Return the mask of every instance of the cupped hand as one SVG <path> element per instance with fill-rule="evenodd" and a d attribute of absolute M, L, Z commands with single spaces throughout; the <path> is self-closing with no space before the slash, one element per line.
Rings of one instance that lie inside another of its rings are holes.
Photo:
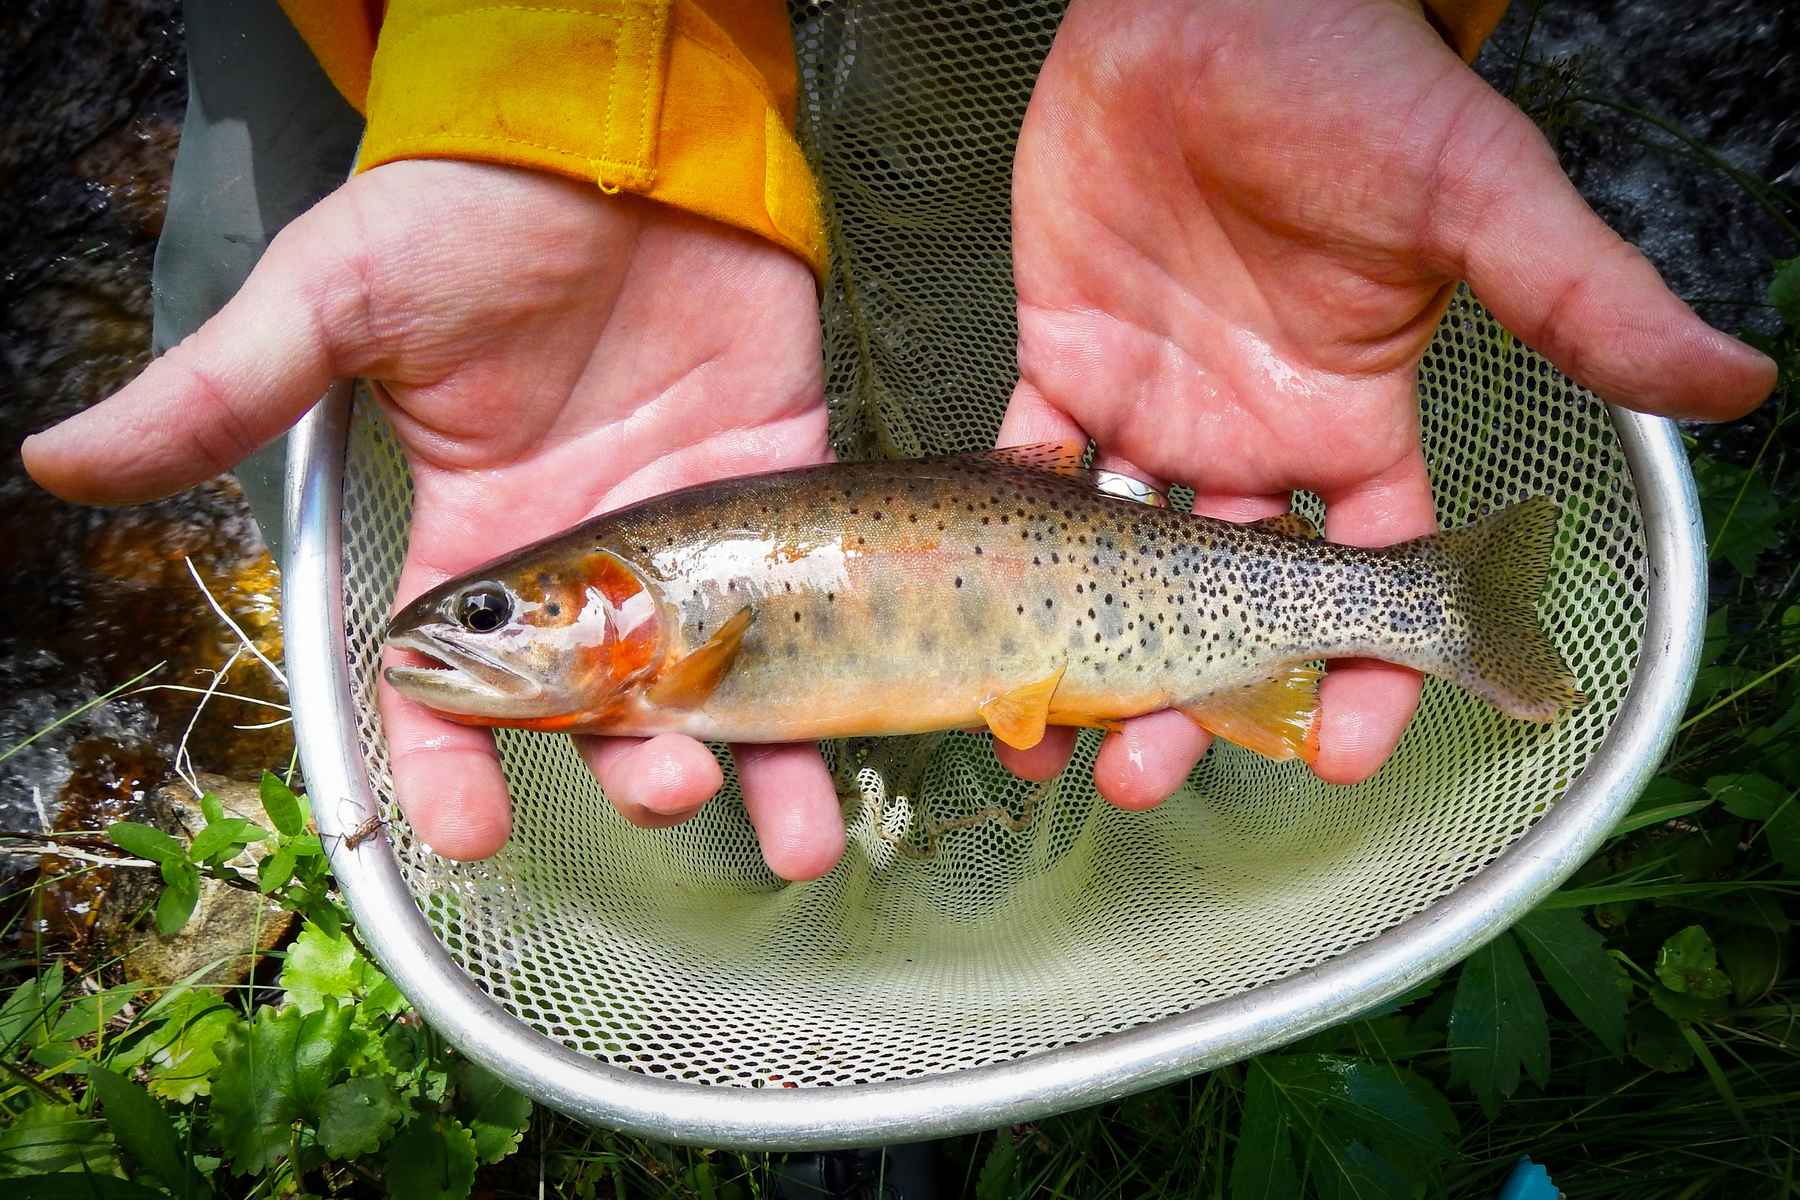
<path fill-rule="evenodd" d="M 209 322 L 111 398 L 25 443 L 26 467 L 45 487 L 71 500 L 127 503 L 167 494 L 226 470 L 291 425 L 337 377 L 377 379 L 416 482 L 413 526 L 397 592 L 401 602 L 481 562 L 610 508 L 697 481 L 824 460 L 828 452 L 815 288 L 807 267 L 791 254 L 739 232 L 630 195 L 603 196 L 590 186 L 499 166 L 423 161 L 388 164 L 353 179 L 281 233 L 236 297 Z M 397 800 L 422 839 L 449 858 L 492 855 L 510 835 L 510 805 L 491 733 L 441 720 L 383 685 L 380 694 Z M 772 870 L 794 880 L 823 874 L 840 856 L 844 834 L 834 789 L 815 746 L 737 747 L 744 801 Z M 708 749 L 690 738 L 666 735 L 652 740 L 577 737 L 578 747 L 616 805 L 634 823 L 660 827 L 689 817 L 719 788 L 722 774 Z"/>
<path fill-rule="evenodd" d="M 1001 445 L 1092 436 L 1106 465 L 1154 481 L 1192 484 L 1197 512 L 1240 521 L 1282 512 L 1293 489 L 1311 489 L 1327 503 L 1326 537 L 1346 544 L 1383 545 L 1431 532 L 1435 518 L 1417 431 L 1416 366 L 1458 279 L 1466 279 L 1499 321 L 1604 399 L 1661 415 L 1725 419 L 1752 409 L 1774 386 L 1770 360 L 1707 326 L 1665 288 L 1653 267 L 1586 208 L 1533 124 L 1466 66 L 1403 0 L 1074 0 L 1036 85 L 1018 145 L 1012 184 L 1021 377 L 1000 434 Z M 1387 663 L 1333 662 L 1321 687 L 1318 776 L 1343 784 L 1369 777 L 1391 753 L 1419 700 L 1419 676 Z M 1137 718 L 1106 738 L 1094 771 L 1099 790 L 1117 805 L 1144 808 L 1172 794 L 1207 747 L 1207 734 L 1172 710 Z M 996 748 L 1017 773 L 1043 779 L 1065 764 L 1073 735 L 1064 729 L 1027 753 Z"/>

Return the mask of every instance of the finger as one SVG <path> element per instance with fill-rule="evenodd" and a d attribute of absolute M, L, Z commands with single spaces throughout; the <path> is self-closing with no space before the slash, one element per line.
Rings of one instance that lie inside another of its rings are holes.
<path fill-rule="evenodd" d="M 283 230 L 233 299 L 194 334 L 151 363 L 134 381 L 110 398 L 23 442 L 25 467 L 42 486 L 65 499 L 90 503 L 132 503 L 163 496 L 216 476 L 280 434 L 314 403 L 337 375 L 356 371 L 366 309 L 354 226 L 336 217 L 330 199 Z"/>
<path fill-rule="evenodd" d="M 1211 736 L 1178 711 L 1166 710 L 1130 719 L 1103 740 L 1094 768 L 1095 786 L 1103 798 L 1120 808 L 1137 811 L 1156 806 L 1178 790 L 1210 745 Z"/>
<path fill-rule="evenodd" d="M 1291 493 L 1254 495 L 1250 496 L 1204 493 L 1196 492 L 1192 508 L 1196 514 L 1237 523 L 1244 523 L 1268 518 L 1290 511 L 1292 504 Z"/>
<path fill-rule="evenodd" d="M 492 735 L 486 730 L 448 722 L 401 695 L 382 679 L 377 686 L 378 702 L 387 739 L 394 798 L 416 835 L 434 852 L 450 859 L 473 860 L 491 856 L 503 846 L 511 832 L 510 803 Z M 383 665 L 420 665 L 423 660 L 413 655 L 390 651 L 383 655 Z"/>
<path fill-rule="evenodd" d="M 417 835 L 435 852 L 451 859 L 470 860 L 488 857 L 502 848 L 511 832 L 510 801 L 492 734 L 488 730 L 448 721 L 396 691 L 384 678 L 387 665 L 428 665 L 422 655 L 385 648 L 376 696 L 388 745 L 394 799 Z M 419 528 L 416 524 L 396 589 L 397 607 L 442 581 L 448 574 L 421 561 Z"/>
<path fill-rule="evenodd" d="M 1016 385 L 996 439 L 998 448 L 1048 442 L 1077 441 L 1086 442 L 1087 434 L 1068 414 L 1056 407 L 1028 382 L 1020 380 Z"/>
<path fill-rule="evenodd" d="M 1392 753 L 1417 707 L 1422 687 L 1422 676 L 1410 669 L 1383 662 L 1357 659 L 1331 662 L 1320 688 L 1319 753 L 1311 768 L 1325 782 L 1355 784 L 1373 775 Z M 1326 532 L 1331 541 L 1360 546 L 1387 545 L 1433 532 L 1435 521 L 1429 481 L 1422 456 L 1416 448 L 1392 468 L 1347 490 L 1327 495 Z"/>
<path fill-rule="evenodd" d="M 1053 726 L 1047 728 L 1042 739 L 1033 747 L 1022 750 L 1011 747 L 997 739 L 993 740 L 994 753 L 1000 764 L 1013 774 L 1027 780 L 1040 782 L 1053 778 L 1065 768 L 1075 746 L 1076 730 L 1065 726 Z"/>
<path fill-rule="evenodd" d="M 715 756 L 697 739 L 677 734 L 665 734 L 650 738 L 577 736 L 573 741 L 611 801 L 627 820 L 649 829 L 666 827 L 690 819 L 722 787 L 723 775 Z"/>
<path fill-rule="evenodd" d="M 845 832 L 835 788 L 815 743 L 790 743 L 770 745 L 736 745 L 732 747 L 746 811 L 757 833 L 765 861 L 775 874 L 792 881 L 811 880 L 827 873 L 841 857 L 845 846 Z"/>
<path fill-rule="evenodd" d="M 1447 256 L 1498 320 L 1583 385 L 1609 401 L 1661 415 L 1720 420 L 1742 415 L 1767 397 L 1776 379 L 1776 366 L 1767 356 L 1709 326 L 1665 287 L 1657 271 L 1640 252 L 1617 235 L 1587 206 L 1561 169 L 1547 141 L 1518 110 L 1494 93 L 1457 130 L 1453 152 L 1445 156 L 1438 214 Z"/>

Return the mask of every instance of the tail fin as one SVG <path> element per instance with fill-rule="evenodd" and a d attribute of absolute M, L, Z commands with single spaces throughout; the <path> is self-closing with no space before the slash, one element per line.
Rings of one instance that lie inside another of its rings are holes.
<path fill-rule="evenodd" d="M 1537 605 L 1547 577 L 1560 511 L 1554 500 L 1541 496 L 1522 501 L 1461 529 L 1443 532 L 1431 540 L 1447 562 L 1449 575 L 1462 599 L 1462 621 L 1452 624 L 1464 631 L 1463 643 L 1442 646 L 1444 675 L 1515 717 L 1547 724 L 1564 708 L 1587 702 L 1538 619 Z"/>

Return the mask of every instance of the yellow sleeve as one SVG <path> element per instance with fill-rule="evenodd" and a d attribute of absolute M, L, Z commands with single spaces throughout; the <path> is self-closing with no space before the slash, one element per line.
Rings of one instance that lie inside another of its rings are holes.
<path fill-rule="evenodd" d="M 1425 10 L 1428 19 L 1457 53 L 1467 62 L 1472 62 L 1481 46 L 1497 27 L 1508 6 L 1508 0 L 1425 0 Z"/>
<path fill-rule="evenodd" d="M 798 73 L 781 0 L 388 0 L 383 14 L 378 0 L 279 0 L 339 91 L 367 120 L 358 171 L 399 159 L 444 157 L 536 168 L 592 183 L 605 191 L 627 190 L 760 235 L 800 255 L 822 278 L 826 255 L 817 187 L 793 133 Z"/>

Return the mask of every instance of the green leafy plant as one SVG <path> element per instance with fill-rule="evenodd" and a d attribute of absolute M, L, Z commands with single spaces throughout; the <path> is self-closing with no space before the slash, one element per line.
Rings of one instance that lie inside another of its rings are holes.
<path fill-rule="evenodd" d="M 308 831 L 308 801 L 270 773 L 260 789 L 271 829 L 226 813 L 215 796 L 202 799 L 205 826 L 188 841 L 138 823 L 120 822 L 108 831 L 121 850 L 155 864 L 165 884 L 153 915 L 159 933 L 177 934 L 192 912 L 202 878 L 258 890 L 304 915 L 305 925 L 283 954 L 278 1002 L 242 1007 L 222 991 L 185 981 L 138 1009 L 141 987 L 75 988 L 60 961 L 18 982 L 0 1005 L 0 1049 L 16 1087 L 3 1095 L 10 1120 L 0 1138 L 0 1175 L 107 1179 L 99 1194 L 188 1198 L 240 1192 L 239 1179 L 278 1195 L 341 1187 L 343 1180 L 379 1181 L 389 1194 L 400 1198 L 468 1196 L 477 1166 L 499 1164 L 516 1150 L 533 1114 L 529 1101 L 479 1065 L 458 1057 L 413 1015 L 401 994 L 352 940 L 317 836 Z M 230 865 L 246 845 L 271 843 L 254 878 Z"/>
<path fill-rule="evenodd" d="M 304 796 L 297 795 L 273 772 L 264 772 L 259 791 L 273 831 L 242 817 L 226 815 L 218 797 L 209 793 L 200 798 L 205 823 L 188 843 L 142 822 L 114 821 L 106 832 L 123 851 L 157 864 L 164 884 L 155 912 L 156 928 L 167 937 L 183 928 L 197 906 L 200 879 L 206 877 L 267 894 L 321 928 L 335 932 L 341 928 L 345 914 L 329 897 L 329 867 L 318 835 L 309 831 L 310 808 Z M 253 877 L 229 865 L 250 845 L 268 843 L 268 848 Z"/>

